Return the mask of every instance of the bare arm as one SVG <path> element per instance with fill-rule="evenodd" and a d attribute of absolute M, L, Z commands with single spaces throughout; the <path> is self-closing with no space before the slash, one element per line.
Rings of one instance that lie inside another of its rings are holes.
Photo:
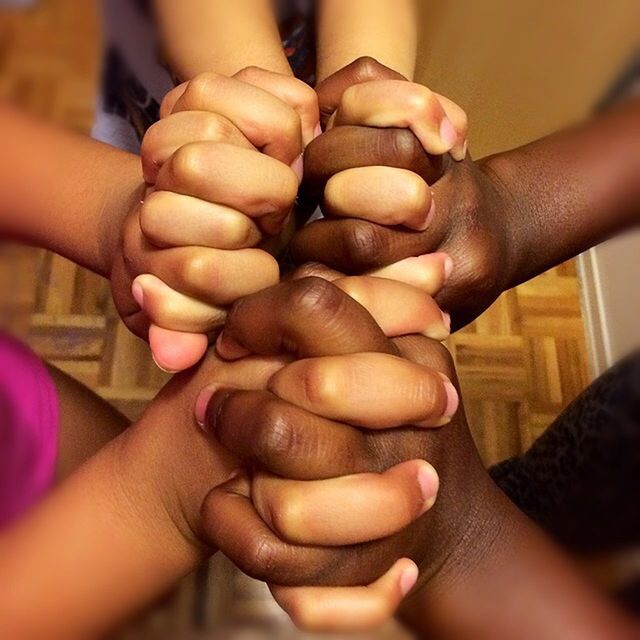
<path fill-rule="evenodd" d="M 417 25 L 416 4 L 414 0 L 351 0 L 347 3 L 343 0 L 318 0 L 317 58 L 318 80 L 322 80 L 362 56 L 372 57 L 409 79 L 413 79 L 417 46 Z"/>
<path fill-rule="evenodd" d="M 141 419 L 93 457 L 26 517 L 0 536 L 0 636 L 14 639 L 100 637 L 116 624 L 163 593 L 211 551 L 199 544 L 194 530 L 198 522 L 200 505 L 207 491 L 225 479 L 232 467 L 231 458 L 221 447 L 209 441 L 193 420 L 193 403 L 203 381 L 190 386 L 183 378 L 172 381 L 152 404 Z"/>
<path fill-rule="evenodd" d="M 142 195 L 142 179 L 139 158 L 83 136 L 61 130 L 25 116 L 8 106 L 0 103 L 0 137 L 3 141 L 3 151 L 0 159 L 0 236 L 12 238 L 52 250 L 102 275 L 108 275 L 124 217 Z"/>
<path fill-rule="evenodd" d="M 239 2 L 224 0 L 155 0 L 156 16 L 170 66 L 180 80 L 187 80 L 202 72 L 211 71 L 230 76 L 249 65 L 276 72 L 291 75 L 291 71 L 282 47 L 272 3 L 268 0 L 243 0 Z"/>
<path fill-rule="evenodd" d="M 420 638 L 445 638 L 453 640 L 532 640 L 540 638 L 580 638 L 584 640 L 630 640 L 637 637 L 639 630 L 636 623 L 599 593 L 580 573 L 568 558 L 510 503 L 496 490 L 495 495 L 487 500 L 465 525 L 467 532 L 460 547 L 449 557 L 439 576 L 414 596 L 405 607 L 404 618 Z"/>

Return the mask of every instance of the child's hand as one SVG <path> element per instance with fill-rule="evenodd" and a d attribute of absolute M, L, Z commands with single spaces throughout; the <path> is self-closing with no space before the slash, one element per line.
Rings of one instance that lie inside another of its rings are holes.
<path fill-rule="evenodd" d="M 457 410 L 457 393 L 441 370 L 443 357 L 437 343 L 422 342 L 423 357 L 434 357 L 435 371 L 425 360 L 419 364 L 404 359 L 373 320 L 382 304 L 379 296 L 372 296 L 371 315 L 333 285 L 316 277 L 281 284 L 248 297 L 231 312 L 217 350 L 233 358 L 247 351 L 301 358 L 272 375 L 265 390 L 239 390 L 227 382 L 215 382 L 202 392 L 195 408 L 199 421 L 250 468 L 261 470 L 251 478 L 242 472 L 210 494 L 203 508 L 203 526 L 211 541 L 250 574 L 268 580 L 278 600 L 301 627 L 325 630 L 366 630 L 384 622 L 416 582 L 416 566 L 407 559 L 396 562 L 405 553 L 421 563 L 427 573 L 439 562 L 444 536 L 438 529 L 439 518 L 427 522 L 420 516 L 434 504 L 438 481 L 424 442 L 425 427 L 445 424 Z M 320 585 L 371 585 L 367 587 L 324 589 L 305 588 Z M 420 425 L 418 429 L 389 429 L 403 424 Z M 458 450 L 462 467 L 470 457 Z M 305 585 L 300 590 L 276 585 Z M 438 457 L 449 459 L 449 453 L 438 451 Z M 361 425 L 362 431 L 344 423 Z"/>
<path fill-rule="evenodd" d="M 265 251 L 254 247 L 283 231 L 288 222 L 298 190 L 304 145 L 313 138 L 318 122 L 317 100 L 312 89 L 295 79 L 250 67 L 229 78 L 215 74 L 203 74 L 169 92 L 162 105 L 162 119 L 147 131 L 142 147 L 144 177 L 150 187 L 144 201 L 125 223 L 122 244 L 122 259 L 115 276 L 114 297 L 120 313 L 134 333 L 148 337 L 156 362 L 164 369 L 175 371 L 191 366 L 203 356 L 210 334 L 223 324 L 227 306 L 237 299 L 279 281 L 278 262 Z"/>
<path fill-rule="evenodd" d="M 356 218 L 319 220 L 298 231 L 292 240 L 291 251 L 295 261 L 301 264 L 311 260 L 354 274 L 387 274 L 401 269 L 411 273 L 414 264 L 431 259 L 432 252 L 447 253 L 452 259 L 453 269 L 443 288 L 435 296 L 442 309 L 451 313 L 453 327 L 458 328 L 473 320 L 507 288 L 517 283 L 518 247 L 526 246 L 519 236 L 519 228 L 527 229 L 521 221 L 520 204 L 511 195 L 495 169 L 501 163 L 499 155 L 477 162 L 470 159 L 449 165 L 446 175 L 432 186 L 436 210 L 426 229 L 419 232 L 398 227 L 393 228 Z M 404 131 L 364 128 L 348 131 L 337 127 L 310 144 L 306 154 L 305 177 L 319 189 L 336 172 L 350 165 L 359 166 L 364 155 L 370 164 L 398 166 L 423 172 L 426 164 L 418 140 Z M 340 166 L 327 155 L 330 150 L 340 158 Z M 398 199 L 398 210 L 405 208 Z"/>

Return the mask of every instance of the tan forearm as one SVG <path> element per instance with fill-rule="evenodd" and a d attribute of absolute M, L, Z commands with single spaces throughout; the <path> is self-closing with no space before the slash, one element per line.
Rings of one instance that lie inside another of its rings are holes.
<path fill-rule="evenodd" d="M 188 80 L 198 73 L 211 71 L 230 76 L 247 66 L 256 66 L 279 73 L 292 74 L 283 50 L 271 0 L 243 0 L 239 1 L 219 0 L 155 0 L 156 15 L 165 51 L 171 68 L 180 80 Z"/>
<path fill-rule="evenodd" d="M 417 45 L 417 21 L 415 1 L 410 0 L 318 0 L 318 26 L 317 30 L 318 52 L 318 81 L 326 78 L 359 57 L 368 56 L 397 71 L 409 79 L 413 79 Z"/>
<path fill-rule="evenodd" d="M 83 136 L 56 128 L 23 115 L 5 104 L 0 104 L 0 138 L 4 141 L 0 162 L 0 237 L 12 238 L 52 250 L 102 275 L 109 274 L 111 256 L 117 243 L 122 220 L 142 194 L 142 178 L 139 158 Z"/>
<path fill-rule="evenodd" d="M 207 439 L 191 418 L 195 389 L 185 392 L 174 385 L 161 393 L 160 400 L 152 404 L 140 421 L 100 451 L 19 523 L 0 537 L 0 636 L 18 640 L 98 637 L 164 593 L 181 577 L 191 571 L 211 551 L 201 546 L 193 530 L 199 517 L 200 504 L 208 491 L 227 477 L 233 463 L 221 447 Z"/>

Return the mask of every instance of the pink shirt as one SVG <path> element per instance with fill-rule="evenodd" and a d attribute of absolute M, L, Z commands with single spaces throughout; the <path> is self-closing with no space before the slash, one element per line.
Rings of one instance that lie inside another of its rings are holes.
<path fill-rule="evenodd" d="M 4 525 L 35 503 L 38 499 L 52 484 L 57 454 L 59 423 L 59 413 L 56 389 L 43 362 L 25 345 L 0 332 L 0 526 Z"/>

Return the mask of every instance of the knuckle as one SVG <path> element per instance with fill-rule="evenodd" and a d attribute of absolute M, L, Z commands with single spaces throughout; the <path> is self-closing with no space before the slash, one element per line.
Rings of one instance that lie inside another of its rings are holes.
<path fill-rule="evenodd" d="M 203 155 L 200 147 L 197 143 L 185 145 L 177 150 L 174 154 L 171 161 L 171 171 L 175 180 L 179 183 L 188 183 L 198 179 L 201 176 L 203 167 Z"/>
<path fill-rule="evenodd" d="M 188 84 L 184 94 L 185 99 L 190 105 L 195 104 L 200 104 L 207 99 L 215 84 L 218 77 L 214 72 L 202 72 L 192 78 Z"/>
<path fill-rule="evenodd" d="M 291 301 L 292 307 L 300 310 L 311 316 L 313 315 L 317 317 L 321 314 L 323 317 L 335 315 L 342 305 L 344 300 L 343 295 L 338 288 L 328 281 L 318 277 L 309 277 L 295 281 L 295 284 Z"/>
<path fill-rule="evenodd" d="M 269 580 L 278 566 L 279 556 L 275 545 L 266 532 L 262 532 L 255 535 L 247 541 L 246 553 L 242 567 L 245 572 L 252 577 L 260 580 L 269 581 Z"/>
<path fill-rule="evenodd" d="M 271 399 L 264 403 L 261 410 L 261 424 L 256 439 L 256 446 L 258 454 L 268 469 L 274 464 L 294 455 L 297 442 L 295 427 L 288 418 L 282 402 Z"/>
<path fill-rule="evenodd" d="M 427 88 L 421 85 L 414 84 L 406 100 L 406 105 L 409 110 L 418 117 L 422 119 L 432 120 L 440 114 L 441 109 L 440 104 L 434 94 Z"/>
<path fill-rule="evenodd" d="M 379 152 L 382 157 L 392 157 L 399 166 L 411 167 L 425 154 L 419 141 L 413 133 L 407 129 L 390 129 L 386 131 L 384 136 L 378 136 L 380 147 Z"/>
<path fill-rule="evenodd" d="M 374 80 L 380 77 L 380 73 L 384 68 L 376 59 L 370 56 L 362 56 L 354 61 L 352 64 L 356 81 L 361 83 L 370 80 Z"/>
<path fill-rule="evenodd" d="M 388 250 L 388 244 L 382 236 L 379 227 L 371 223 L 360 221 L 350 221 L 345 238 L 345 248 L 348 262 L 353 266 L 354 270 L 358 271 L 376 266 L 385 257 Z"/>
<path fill-rule="evenodd" d="M 200 252 L 197 252 L 186 259 L 182 266 L 182 278 L 185 282 L 192 283 L 206 283 L 208 287 L 215 289 L 217 284 L 216 279 L 216 270 L 211 268 L 211 264 L 207 257 Z"/>

